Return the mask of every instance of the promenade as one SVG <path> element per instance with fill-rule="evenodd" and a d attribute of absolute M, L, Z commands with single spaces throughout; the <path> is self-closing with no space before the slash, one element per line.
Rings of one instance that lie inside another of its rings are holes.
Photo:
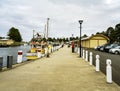
<path fill-rule="evenodd" d="M 113 82 L 112 84 L 107 84 L 106 81 L 106 76 L 101 72 L 96 72 L 94 66 L 90 66 L 88 62 L 85 61 L 81 58 L 79 58 L 78 54 L 74 53 L 71 53 L 71 48 L 64 47 L 55 52 L 50 55 L 50 58 L 44 58 L 27 63 L 23 65 L 17 67 L 13 69 L 1 72 L 0 73 L 0 91 L 120 91 L 120 86 L 119 86 Z"/>

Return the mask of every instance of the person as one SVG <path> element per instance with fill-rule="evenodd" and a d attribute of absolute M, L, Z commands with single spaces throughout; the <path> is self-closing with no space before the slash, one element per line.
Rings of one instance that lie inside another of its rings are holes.
<path fill-rule="evenodd" d="M 72 53 L 74 53 L 74 40 L 72 43 Z"/>
<path fill-rule="evenodd" d="M 49 48 L 50 48 L 48 44 L 47 43 L 46 49 L 47 47 L 47 52 L 46 57 L 49 57 Z"/>

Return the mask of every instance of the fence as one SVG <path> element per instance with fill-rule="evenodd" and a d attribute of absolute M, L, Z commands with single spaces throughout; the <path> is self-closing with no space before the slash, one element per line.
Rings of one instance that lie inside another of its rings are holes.
<path fill-rule="evenodd" d="M 93 59 L 92 63 L 95 67 L 96 65 L 96 55 L 99 55 L 100 57 L 99 61 L 100 59 L 100 71 L 102 71 L 106 76 L 106 69 L 107 71 L 106 66 L 106 61 L 107 59 L 111 59 L 111 61 L 112 65 L 111 63 L 112 69 L 112 80 L 118 84 L 120 87 L 120 55 L 116 55 L 102 52 L 93 50 L 94 49 L 84 49 L 82 47 L 82 52 L 81 50 L 82 54 L 82 58 L 83 56 L 85 60 L 89 62 L 90 60 L 90 52 L 92 52 L 92 59 Z M 86 50 L 88 51 L 88 59 L 86 56 Z M 76 53 L 79 53 L 79 49 L 78 47 L 78 52 Z M 84 57 L 83 54 L 83 50 L 84 50 Z"/>

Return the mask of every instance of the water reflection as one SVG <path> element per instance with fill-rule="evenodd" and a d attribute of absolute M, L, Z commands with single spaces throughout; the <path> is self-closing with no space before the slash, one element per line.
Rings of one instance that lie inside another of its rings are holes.
<path fill-rule="evenodd" d="M 17 62 L 17 58 L 18 50 L 22 50 L 23 52 L 23 61 L 26 61 L 26 52 L 30 50 L 30 46 L 26 45 L 24 46 L 23 44 L 22 46 L 12 47 L 6 47 L 2 48 L 4 47 L 0 48 L 0 56 L 3 57 L 3 66 L 6 66 L 7 64 L 7 57 L 8 55 L 12 55 L 13 57 L 13 63 L 15 64 Z"/>

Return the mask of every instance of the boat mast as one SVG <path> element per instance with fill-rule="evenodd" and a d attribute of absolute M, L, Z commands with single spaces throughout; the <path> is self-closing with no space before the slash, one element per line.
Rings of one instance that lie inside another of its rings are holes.
<path fill-rule="evenodd" d="M 49 22 L 50 18 L 47 18 L 47 27 L 46 25 L 47 30 L 46 39 L 48 39 L 49 27 Z"/>
<path fill-rule="evenodd" d="M 35 30 L 33 30 L 33 43 L 34 41 L 34 34 Z"/>
<path fill-rule="evenodd" d="M 45 23 L 44 32 L 44 38 L 46 38 L 46 25 Z"/>

